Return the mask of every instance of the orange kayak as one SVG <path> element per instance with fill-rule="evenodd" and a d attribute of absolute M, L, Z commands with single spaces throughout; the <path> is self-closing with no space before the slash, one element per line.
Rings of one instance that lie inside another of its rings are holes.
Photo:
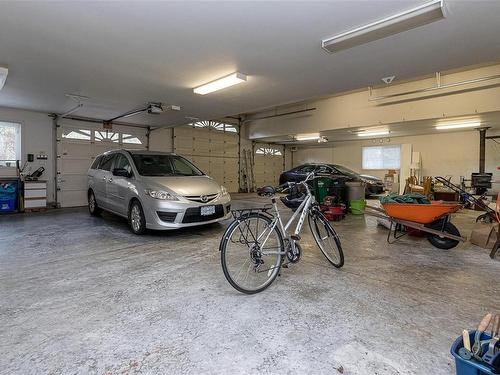
<path fill-rule="evenodd" d="M 397 219 L 414 222 L 422 224 L 429 224 L 439 219 L 444 216 L 455 212 L 462 206 L 457 203 L 444 203 L 441 201 L 432 201 L 431 204 L 394 203 L 382 204 L 386 214 L 390 217 Z"/>

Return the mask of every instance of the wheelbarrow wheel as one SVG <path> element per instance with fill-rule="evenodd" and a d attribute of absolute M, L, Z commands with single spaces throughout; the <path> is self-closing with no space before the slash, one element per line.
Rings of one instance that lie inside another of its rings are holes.
<path fill-rule="evenodd" d="M 439 236 L 440 235 L 429 234 L 427 238 L 430 243 L 434 246 L 440 249 L 451 249 L 455 247 L 459 244 L 459 241 L 452 239 Z M 444 228 L 443 227 L 441 221 L 440 223 L 432 226 L 432 229 L 441 230 L 446 233 L 457 236 L 460 236 L 460 232 L 453 224 L 449 222 L 445 223 Z"/>

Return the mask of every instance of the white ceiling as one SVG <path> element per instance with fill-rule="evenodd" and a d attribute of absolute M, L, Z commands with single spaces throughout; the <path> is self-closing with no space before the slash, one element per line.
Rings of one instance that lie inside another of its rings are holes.
<path fill-rule="evenodd" d="M 0 106 L 61 113 L 75 105 L 64 93 L 77 93 L 91 98 L 75 115 L 107 119 L 152 101 L 182 106 L 181 112 L 168 112 L 160 116 L 144 116 L 128 118 L 132 123 L 143 121 L 167 126 L 185 123 L 187 115 L 206 119 L 247 112 L 380 83 L 382 77 L 393 75 L 403 79 L 463 66 L 500 60 L 500 1 L 470 1 L 446 0 L 447 18 L 429 25 L 335 54 L 328 54 L 320 48 L 320 39 L 398 12 L 424 2 L 420 0 L 372 0 L 368 1 L 238 2 L 0 2 L 0 65 L 9 66 L 9 75 L 6 85 L 0 93 Z M 235 71 L 250 75 L 248 82 L 210 95 L 198 96 L 192 92 L 192 88 Z"/>

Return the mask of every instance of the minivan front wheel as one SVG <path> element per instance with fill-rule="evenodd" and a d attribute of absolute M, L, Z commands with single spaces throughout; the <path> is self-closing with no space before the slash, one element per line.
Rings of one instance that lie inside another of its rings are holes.
<path fill-rule="evenodd" d="M 98 205 L 93 191 L 91 189 L 88 195 L 88 207 L 90 215 L 95 216 L 99 216 L 102 212 L 101 208 Z"/>
<path fill-rule="evenodd" d="M 129 215 L 129 224 L 131 229 L 134 234 L 140 235 L 145 233 L 146 229 L 146 222 L 142 206 L 139 201 L 135 200 L 130 204 Z"/>

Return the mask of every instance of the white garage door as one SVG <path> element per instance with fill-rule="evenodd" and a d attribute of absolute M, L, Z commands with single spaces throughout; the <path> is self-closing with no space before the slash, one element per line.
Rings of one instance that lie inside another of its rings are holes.
<path fill-rule="evenodd" d="M 190 126 L 174 127 L 174 152 L 185 157 L 190 160 L 205 173 L 227 188 L 229 192 L 238 192 L 239 188 L 239 137 L 234 126 L 213 121 L 203 121 Z"/>
<path fill-rule="evenodd" d="M 58 128 L 57 145 L 57 152 L 58 202 L 61 207 L 68 207 L 83 206 L 87 204 L 87 173 L 89 168 L 96 156 L 106 151 L 119 148 L 136 149 L 146 149 L 146 130 L 135 128 L 122 127 L 111 130 L 104 130 L 100 127 L 94 127 L 90 124 L 80 123 L 76 124 L 68 123 L 61 123 Z"/>
<path fill-rule="evenodd" d="M 277 186 L 279 183 L 279 175 L 283 172 L 284 164 L 284 147 L 276 145 L 258 143 L 254 145 L 254 167 L 255 183 L 257 187 L 267 186 L 265 185 Z"/>

